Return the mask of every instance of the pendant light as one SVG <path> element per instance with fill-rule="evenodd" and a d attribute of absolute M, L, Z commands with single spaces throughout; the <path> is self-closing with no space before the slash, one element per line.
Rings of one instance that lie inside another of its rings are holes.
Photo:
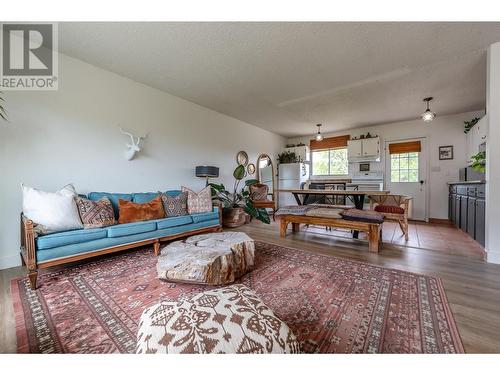
<path fill-rule="evenodd" d="M 425 112 L 421 115 L 422 120 L 427 123 L 433 121 L 436 116 L 436 114 L 429 109 L 429 103 L 432 99 L 433 101 L 433 97 L 428 97 L 423 99 L 423 101 L 427 103 L 427 108 Z"/>
<path fill-rule="evenodd" d="M 315 140 L 318 141 L 322 141 L 324 138 L 320 131 L 322 124 L 317 124 L 316 126 L 318 127 L 318 131 L 315 137 Z"/>

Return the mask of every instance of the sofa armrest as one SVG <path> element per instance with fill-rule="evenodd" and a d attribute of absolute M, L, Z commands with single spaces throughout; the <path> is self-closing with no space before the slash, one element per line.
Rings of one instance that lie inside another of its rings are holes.
<path fill-rule="evenodd" d="M 36 233 L 35 235 L 34 225 L 33 221 L 24 216 L 22 212 L 20 216 L 21 232 L 21 237 L 20 241 L 21 245 L 20 250 L 21 250 L 21 254 L 27 266 L 29 271 L 34 271 L 36 268 L 36 250 L 35 241 Z"/>
<path fill-rule="evenodd" d="M 222 213 L 223 207 L 222 202 L 218 201 L 213 201 L 213 207 L 217 209 L 219 217 L 219 224 L 222 225 Z"/>

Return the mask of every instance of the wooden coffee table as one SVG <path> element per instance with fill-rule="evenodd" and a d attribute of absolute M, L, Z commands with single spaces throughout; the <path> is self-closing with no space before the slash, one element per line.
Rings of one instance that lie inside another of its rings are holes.
<path fill-rule="evenodd" d="M 231 283 L 253 269 L 255 247 L 254 242 L 246 233 L 236 232 L 218 232 L 192 236 L 183 241 L 177 241 L 163 247 L 159 256 L 157 266 L 158 277 L 167 281 L 204 284 L 209 285 L 223 285 Z"/>

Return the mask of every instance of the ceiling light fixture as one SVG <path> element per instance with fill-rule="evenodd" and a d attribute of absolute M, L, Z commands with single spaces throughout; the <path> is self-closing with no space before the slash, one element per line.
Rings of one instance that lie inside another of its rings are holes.
<path fill-rule="evenodd" d="M 322 141 L 324 138 L 320 131 L 322 124 L 317 124 L 316 126 L 318 127 L 318 131 L 315 138 L 317 142 L 318 141 Z"/>
<path fill-rule="evenodd" d="M 429 109 L 429 103 L 432 99 L 433 101 L 433 97 L 428 97 L 423 99 L 423 101 L 427 103 L 427 108 L 425 112 L 421 115 L 422 120 L 427 123 L 433 121 L 436 116 L 436 114 Z"/>

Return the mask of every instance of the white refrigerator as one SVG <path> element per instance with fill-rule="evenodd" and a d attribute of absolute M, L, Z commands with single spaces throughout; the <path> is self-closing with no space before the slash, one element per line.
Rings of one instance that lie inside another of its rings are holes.
<path fill-rule="evenodd" d="M 293 163 L 289 164 L 279 164 L 279 189 L 301 189 L 301 184 L 307 182 L 309 178 L 309 164 L 303 163 Z M 283 193 L 279 192 L 279 207 L 294 205 L 298 205 L 294 197 L 291 193 Z"/>

